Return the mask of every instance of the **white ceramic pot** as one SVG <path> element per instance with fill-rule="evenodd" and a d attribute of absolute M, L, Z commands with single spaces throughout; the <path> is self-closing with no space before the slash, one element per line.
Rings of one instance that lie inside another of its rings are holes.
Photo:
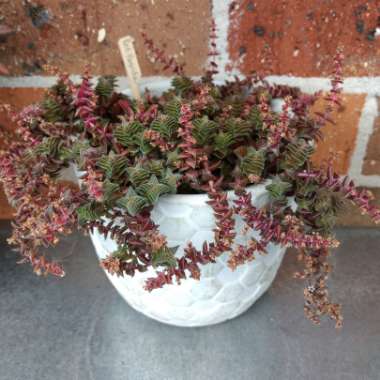
<path fill-rule="evenodd" d="M 215 264 L 209 264 L 201 267 L 201 280 L 187 279 L 180 284 L 166 285 L 163 288 L 148 292 L 143 289 L 146 278 L 154 276 L 155 271 L 153 269 L 143 273 L 136 273 L 134 277 L 119 277 L 106 273 L 109 279 L 129 305 L 149 317 L 165 323 L 180 326 L 203 326 L 219 323 L 235 317 L 247 310 L 270 286 L 281 263 L 286 248 L 275 245 L 270 243 L 268 255 L 256 255 L 256 259 L 231 271 L 227 266 L 228 253 L 223 254 Z M 152 218 L 159 226 L 159 230 L 167 237 L 169 247 L 179 246 L 177 253 L 178 257 L 183 254 L 183 249 L 190 240 L 196 248 L 200 249 L 205 240 L 212 242 L 214 235 L 213 230 L 215 223 L 212 208 L 205 202 L 209 199 L 205 193 L 197 195 L 172 195 L 161 197 L 152 212 Z M 105 239 L 96 231 L 91 237 L 99 258 L 103 259 L 116 249 L 116 243 L 110 239 Z M 260 207 L 267 202 L 268 195 L 264 184 L 254 186 L 248 189 L 252 193 L 253 205 Z M 254 232 L 245 236 L 239 232 L 243 223 L 238 216 L 236 219 L 237 233 L 236 243 L 244 244 L 251 237 L 258 234 Z M 229 192 L 229 200 L 233 200 L 234 194 Z"/>
<path fill-rule="evenodd" d="M 258 254 L 255 260 L 239 267 L 233 272 L 227 267 L 228 253 L 223 254 L 215 264 L 209 264 L 201 268 L 201 277 L 199 281 L 192 279 L 183 280 L 180 285 L 165 285 L 163 288 L 148 292 L 143 289 L 146 279 L 155 275 L 154 269 L 142 273 L 138 273 L 133 277 L 118 277 L 107 273 L 108 278 L 130 306 L 147 316 L 164 323 L 180 326 L 202 326 L 216 324 L 238 316 L 248 309 L 269 287 L 274 279 L 285 252 L 285 248 L 270 243 L 267 255 L 263 256 Z M 180 257 L 183 253 L 183 249 L 190 240 L 196 248 L 200 250 L 204 241 L 213 242 L 215 222 L 212 209 L 206 202 L 208 198 L 206 194 L 197 195 L 173 195 L 161 197 L 152 212 L 152 219 L 159 225 L 159 229 L 167 238 L 169 246 L 179 246 L 176 256 Z M 98 258 L 103 259 L 116 249 L 116 243 L 110 239 L 105 239 L 96 231 L 91 236 Z M 250 188 L 254 205 L 261 207 L 269 200 L 264 185 L 258 185 Z M 141 87 L 149 87 L 152 94 L 158 94 L 170 86 L 170 79 L 160 79 L 156 81 L 142 82 Z M 255 232 L 244 236 L 238 232 L 242 224 L 241 218 L 236 218 L 237 234 L 236 242 L 242 244 L 248 241 L 251 236 L 260 236 Z M 233 200 L 233 193 L 229 191 L 229 200 Z M 124 92 L 129 95 L 129 91 Z"/>

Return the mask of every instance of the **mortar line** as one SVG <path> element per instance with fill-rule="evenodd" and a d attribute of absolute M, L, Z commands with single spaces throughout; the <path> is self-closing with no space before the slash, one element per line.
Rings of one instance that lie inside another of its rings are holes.
<path fill-rule="evenodd" d="M 361 175 L 352 179 L 354 180 L 354 181 L 357 186 L 372 187 L 378 188 L 380 185 L 380 175 Z"/>
<path fill-rule="evenodd" d="M 375 96 L 368 94 L 366 97 L 359 121 L 354 151 L 351 157 L 350 166 L 348 173 L 351 178 L 356 178 L 359 185 L 359 180 L 366 180 L 362 177 L 368 177 L 362 175 L 362 168 L 367 150 L 368 143 L 374 127 L 374 123 L 378 113 L 377 106 L 377 102 Z"/>
<path fill-rule="evenodd" d="M 217 37 L 216 40 L 217 50 L 219 54 L 216 58 L 216 61 L 218 65 L 218 70 L 219 72 L 217 76 L 226 76 L 232 73 L 226 73 L 226 65 L 230 64 L 230 59 L 228 49 L 228 34 L 230 18 L 229 17 L 229 8 L 232 2 L 231 0 L 212 0 L 212 16 L 215 22 L 216 28 L 216 33 Z"/>
<path fill-rule="evenodd" d="M 301 77 L 279 76 L 269 76 L 265 78 L 271 83 L 287 85 L 299 87 L 303 91 L 308 93 L 322 90 L 323 91 L 330 89 L 330 82 L 329 78 L 321 77 Z M 17 76 L 13 77 L 0 77 L 0 88 L 27 88 L 31 87 L 38 88 L 47 88 L 54 84 L 56 80 L 56 76 Z M 346 93 L 364 93 L 372 95 L 380 95 L 380 76 L 375 77 L 348 77 L 344 79 L 343 91 Z M 165 81 L 170 82 L 171 77 L 163 76 L 148 76 L 141 79 L 141 85 L 146 86 L 152 83 L 154 84 L 160 81 Z M 127 76 L 117 76 L 120 88 L 128 88 Z M 73 75 L 69 77 L 76 82 L 80 80 L 80 75 Z M 99 76 L 94 76 L 95 80 Z"/>

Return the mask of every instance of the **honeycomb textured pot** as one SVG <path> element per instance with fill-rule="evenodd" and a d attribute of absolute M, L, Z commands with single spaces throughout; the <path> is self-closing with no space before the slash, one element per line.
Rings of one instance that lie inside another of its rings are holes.
<path fill-rule="evenodd" d="M 255 260 L 239 267 L 233 272 L 227 266 L 228 252 L 218 258 L 216 264 L 209 264 L 202 267 L 200 280 L 188 279 L 182 281 L 181 285 L 166 285 L 162 288 L 148 293 L 143 288 L 146 279 L 154 275 L 153 269 L 144 273 L 138 273 L 133 277 L 119 277 L 106 273 L 112 283 L 129 305 L 149 317 L 164 323 L 180 326 L 202 326 L 216 324 L 238 316 L 249 308 L 269 287 L 274 279 L 283 257 L 286 248 L 271 244 L 267 255 L 261 255 L 257 254 Z M 172 195 L 160 198 L 152 212 L 152 218 L 159 226 L 160 231 L 167 236 L 169 247 L 178 247 L 177 256 L 181 256 L 187 243 L 191 241 L 196 248 L 200 248 L 205 240 L 213 241 L 215 222 L 212 209 L 206 202 L 208 198 L 206 194 L 197 195 Z M 96 230 L 91 236 L 97 254 L 100 259 L 104 258 L 116 249 L 116 243 L 112 240 L 103 238 Z M 254 205 L 261 207 L 267 202 L 268 196 L 264 184 L 247 188 L 251 192 Z M 244 244 L 253 236 L 259 236 L 255 231 L 244 235 L 240 232 L 243 223 L 238 216 L 236 219 L 237 243 Z M 229 201 L 233 201 L 234 193 L 228 192 Z"/>

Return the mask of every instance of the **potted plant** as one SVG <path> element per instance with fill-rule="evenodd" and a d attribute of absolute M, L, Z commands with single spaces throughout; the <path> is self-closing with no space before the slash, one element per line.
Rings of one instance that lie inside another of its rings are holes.
<path fill-rule="evenodd" d="M 358 191 L 351 181 L 334 173 L 330 163 L 316 169 L 310 158 L 335 105 L 339 105 L 341 86 L 341 56 L 337 55 L 331 90 L 325 97 L 326 107 L 323 113 L 314 113 L 311 107 L 321 94 L 307 95 L 294 88 L 269 84 L 256 76 L 218 83 L 214 79 L 217 65 L 213 61 L 203 77 L 197 81 L 184 75 L 182 66 L 168 58 L 146 38 L 146 45 L 155 58 L 176 74 L 169 87 L 164 81 L 153 90 L 146 90 L 140 102 L 115 90 L 115 77 L 101 77 L 94 87 L 87 72 L 79 84 L 74 84 L 67 75 L 60 74 L 57 84 L 48 90 L 42 102 L 29 106 L 14 117 L 18 136 L 0 156 L 0 178 L 10 202 L 16 208 L 13 233 L 8 242 L 18 248 L 23 262 L 29 262 L 37 274 L 65 275 L 61 265 L 40 252 L 42 248 L 58 244 L 60 236 L 70 234 L 75 228 L 90 234 L 102 266 L 115 287 L 134 308 L 155 319 L 175 325 L 198 326 L 221 322 L 241 314 L 267 290 L 275 276 L 287 247 L 296 247 L 304 267 L 295 277 L 305 280 L 305 314 L 317 324 L 323 315 L 330 316 L 339 327 L 342 321 L 340 305 L 330 302 L 325 281 L 331 268 L 328 262 L 329 249 L 338 245 L 332 233 L 337 214 L 345 202 L 351 201 L 376 222 L 380 222 L 380 211 L 370 204 L 371 194 L 365 190 Z M 80 188 L 61 182 L 61 173 L 71 167 L 75 169 L 80 179 Z M 277 102 L 283 103 L 280 112 L 275 112 Z"/>

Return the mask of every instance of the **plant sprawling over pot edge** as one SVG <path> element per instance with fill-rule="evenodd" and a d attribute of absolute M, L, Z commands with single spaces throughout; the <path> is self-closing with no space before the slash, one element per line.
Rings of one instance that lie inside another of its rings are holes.
<path fill-rule="evenodd" d="M 223 253 L 228 252 L 231 270 L 265 253 L 270 242 L 297 248 L 303 269 L 294 276 L 306 280 L 304 313 L 317 324 L 322 316 L 329 315 L 339 327 L 342 322 L 340 305 L 330 302 L 325 281 L 332 267 L 328 264 L 329 248 L 338 246 L 331 232 L 339 211 L 349 200 L 376 221 L 380 222 L 380 211 L 370 204 L 371 194 L 365 190 L 357 190 L 351 181 L 334 173 L 329 162 L 322 168 L 315 168 L 310 159 L 317 141 L 322 138 L 321 129 L 330 119 L 334 107 L 339 106 L 342 80 L 341 55 L 337 54 L 331 89 L 325 96 L 325 111 L 320 113 L 313 112 L 311 108 L 321 94 L 306 95 L 296 88 L 270 84 L 256 75 L 219 84 L 213 80 L 218 68 L 213 58 L 202 79 L 194 80 L 184 75 L 183 67 L 173 59 L 169 59 L 145 37 L 146 46 L 154 58 L 176 74 L 169 89 L 157 97 L 146 90 L 140 102 L 115 90 L 116 80 L 111 76 L 101 77 L 94 86 L 87 72 L 80 83 L 75 85 L 66 74 L 60 74 L 57 83 L 47 91 L 42 102 L 29 106 L 13 116 L 17 126 L 17 140 L 11 135 L 8 148 L 0 155 L 0 178 L 10 202 L 16 209 L 12 235 L 8 242 L 18 248 L 24 262 L 31 263 L 36 273 L 63 276 L 64 272 L 60 264 L 47 258 L 42 252 L 45 247 L 57 245 L 61 236 L 70 234 L 76 228 L 86 232 L 96 229 L 105 236 L 112 236 L 119 248 L 102 261 L 103 267 L 112 274 L 133 276 L 136 271 L 143 271 L 152 266 L 157 268 L 156 277 L 147 279 L 146 287 L 147 292 L 189 277 L 199 279 L 201 265 L 212 263 Z M 189 242 L 182 257 L 175 257 L 175 248 L 168 246 L 166 240 L 150 217 L 151 210 L 161 196 L 176 193 L 207 193 L 215 216 L 215 237 L 212 243 L 205 242 L 202 249 L 197 249 Z M 246 187 L 267 181 L 270 203 L 261 209 L 254 207 Z M 236 214 L 243 219 L 247 230 L 254 229 L 260 232 L 260 238 L 252 240 L 245 246 L 234 243 Z M 73 165 L 83 172 L 80 189 L 59 180 L 60 171 Z M 271 101 L 277 98 L 283 99 L 282 112 L 274 112 Z M 236 198 L 232 204 L 227 201 L 226 190 L 235 190 Z M 217 53 L 212 42 L 212 57 Z"/>

